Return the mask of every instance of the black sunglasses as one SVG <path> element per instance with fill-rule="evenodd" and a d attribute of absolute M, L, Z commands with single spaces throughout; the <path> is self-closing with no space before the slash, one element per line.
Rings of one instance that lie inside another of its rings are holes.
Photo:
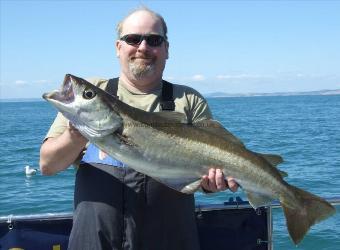
<path fill-rule="evenodd" d="M 127 34 L 120 38 L 120 40 L 124 41 L 128 44 L 133 46 L 138 45 L 140 45 L 143 40 L 145 40 L 148 45 L 152 47 L 157 47 L 161 45 L 165 39 L 163 36 L 155 34 L 139 35 L 141 34 Z"/>

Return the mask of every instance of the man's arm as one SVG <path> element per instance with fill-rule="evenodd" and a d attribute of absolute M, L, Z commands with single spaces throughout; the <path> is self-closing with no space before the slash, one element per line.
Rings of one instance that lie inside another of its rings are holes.
<path fill-rule="evenodd" d="M 88 140 L 80 134 L 72 125 L 69 125 L 62 134 L 56 137 L 52 138 L 47 138 L 41 147 L 40 152 L 40 169 L 43 175 L 52 175 L 64 170 L 72 164 L 77 159 L 79 155 L 85 147 Z"/>

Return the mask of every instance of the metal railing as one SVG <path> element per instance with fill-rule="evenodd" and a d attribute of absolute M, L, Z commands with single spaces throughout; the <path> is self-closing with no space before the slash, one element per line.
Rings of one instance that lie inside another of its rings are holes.
<path fill-rule="evenodd" d="M 14 220 L 18 221 L 23 220 L 30 220 L 59 219 L 68 218 L 72 217 L 72 212 L 68 212 L 64 213 L 44 213 L 40 214 L 20 215 L 15 215 L 11 214 L 6 216 L 0 216 L 0 222 L 6 222 Z M 221 204 L 206 204 L 196 205 L 196 211 L 221 210 L 224 209 L 236 209 L 249 208 L 252 206 L 247 202 L 238 197 L 235 199 L 230 200 Z M 340 197 L 329 197 L 327 198 L 323 198 L 334 206 L 340 206 Z M 273 201 L 268 207 L 275 208 L 281 208 L 279 201 Z"/>

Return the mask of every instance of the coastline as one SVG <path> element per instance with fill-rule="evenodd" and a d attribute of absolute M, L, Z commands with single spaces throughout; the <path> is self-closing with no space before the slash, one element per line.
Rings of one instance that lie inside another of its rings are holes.
<path fill-rule="evenodd" d="M 283 92 L 263 93 L 235 93 L 215 92 L 206 94 L 202 94 L 207 98 L 211 98 L 232 97 L 247 97 L 276 96 L 308 96 L 329 95 L 340 95 L 340 89 L 335 89 L 337 90 L 327 90 L 311 91 L 291 92 Z"/>
<path fill-rule="evenodd" d="M 213 98 L 234 97 L 261 97 L 288 96 L 321 96 L 336 95 L 340 95 L 340 89 L 336 89 L 334 90 L 324 90 L 312 91 L 290 92 L 283 92 L 261 93 L 233 93 L 219 92 L 205 93 L 202 95 L 206 98 Z M 40 97 L 35 97 L 37 98 L 0 98 L 0 103 L 9 102 L 44 102 L 44 99 Z"/>

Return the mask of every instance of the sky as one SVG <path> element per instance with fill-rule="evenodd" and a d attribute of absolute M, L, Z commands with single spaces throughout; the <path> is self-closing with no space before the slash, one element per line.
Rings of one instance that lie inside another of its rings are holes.
<path fill-rule="evenodd" d="M 111 78 L 119 75 L 120 67 L 115 52 L 116 24 L 132 10 L 140 6 L 146 6 L 159 13 L 165 18 L 169 30 L 170 54 L 163 77 L 172 82 L 191 86 L 204 94 L 215 92 L 238 93 L 264 93 L 340 89 L 340 1 L 286 1 L 282 0 L 276 1 L 202 1 L 122 1 L 40 0 L 0 0 L 1 5 L 0 70 L 0 98 L 40 98 L 43 93 L 59 88 L 65 74 L 70 73 L 83 78 L 94 77 Z"/>

